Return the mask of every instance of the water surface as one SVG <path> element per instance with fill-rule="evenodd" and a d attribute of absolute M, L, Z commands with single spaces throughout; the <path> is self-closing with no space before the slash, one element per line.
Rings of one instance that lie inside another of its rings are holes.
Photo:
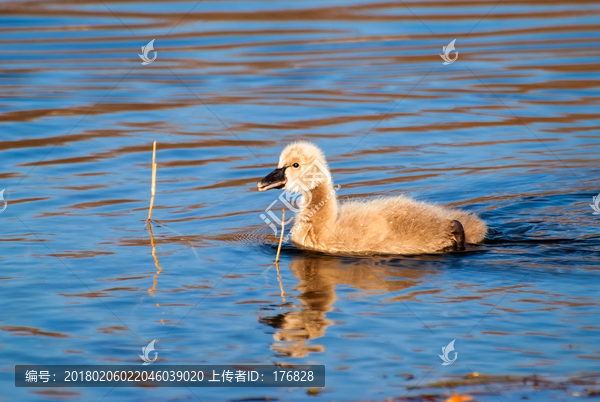
<path fill-rule="evenodd" d="M 76 400 L 313 400 L 307 389 L 134 389 L 75 388 L 54 390 L 14 388 L 15 364 L 138 364 L 141 348 L 156 338 L 160 364 L 325 364 L 328 383 L 316 399 L 332 401 L 447 400 L 455 391 L 481 401 L 573 399 L 598 393 L 600 316 L 598 217 L 589 205 L 598 191 L 600 137 L 599 4 L 588 1 L 386 1 L 253 1 L 151 2 L 129 1 L 30 1 L 0 2 L 0 186 L 9 205 L 0 216 L 0 358 L 3 401 Z M 256 191 L 256 181 L 272 170 L 284 145 L 299 139 L 313 141 L 326 152 L 340 199 L 401 195 L 462 208 L 481 215 L 491 227 L 486 243 L 463 252 L 420 256 L 332 256 L 283 247 L 278 275 L 274 261 L 278 239 L 260 217 L 280 193 Z M 152 142 L 157 141 L 158 179 L 151 234 L 146 224 L 150 194 Z M 443 66 L 439 53 L 454 38 L 459 56 L 455 63 Z M 444 367 L 438 354 L 454 338 L 459 359 Z M 140 49 L 154 38 L 155 62 L 141 66 Z"/>

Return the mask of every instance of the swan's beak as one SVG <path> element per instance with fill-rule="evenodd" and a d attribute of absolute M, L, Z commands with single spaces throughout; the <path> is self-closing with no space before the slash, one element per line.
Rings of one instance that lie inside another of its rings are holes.
<path fill-rule="evenodd" d="M 283 189 L 287 182 L 287 179 L 285 175 L 285 171 L 286 167 L 282 167 L 284 168 L 277 169 L 272 172 L 265 177 L 257 183 L 258 191 L 266 191 L 272 189 Z"/>

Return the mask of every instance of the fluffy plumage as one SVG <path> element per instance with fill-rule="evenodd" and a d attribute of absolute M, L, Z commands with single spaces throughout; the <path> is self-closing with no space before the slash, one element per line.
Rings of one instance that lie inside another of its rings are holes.
<path fill-rule="evenodd" d="M 296 216 L 291 238 L 292 244 L 298 247 L 334 253 L 361 253 L 416 254 L 463 248 L 465 243 L 477 243 L 483 240 L 487 231 L 485 223 L 475 215 L 459 210 L 417 201 L 405 196 L 379 198 L 363 201 L 351 201 L 338 205 L 332 181 L 323 152 L 311 142 L 297 142 L 289 145 L 282 151 L 277 169 L 257 183 L 259 190 L 282 189 L 302 194 L 303 202 Z"/>

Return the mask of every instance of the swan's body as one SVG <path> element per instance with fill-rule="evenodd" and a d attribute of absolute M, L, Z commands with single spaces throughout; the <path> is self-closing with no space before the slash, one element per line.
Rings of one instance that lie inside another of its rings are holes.
<path fill-rule="evenodd" d="M 476 216 L 466 212 L 417 201 L 404 196 L 374 199 L 366 201 L 351 201 L 338 205 L 335 192 L 325 159 L 320 149 L 308 142 L 297 142 L 287 146 L 281 154 L 278 168 L 258 183 L 259 190 L 264 191 L 274 188 L 303 193 L 304 202 L 296 216 L 291 238 L 292 244 L 303 248 L 336 253 L 363 253 L 416 254 L 436 252 L 448 249 L 462 249 L 466 243 L 477 243 L 483 240 L 487 231 L 485 223 Z"/>

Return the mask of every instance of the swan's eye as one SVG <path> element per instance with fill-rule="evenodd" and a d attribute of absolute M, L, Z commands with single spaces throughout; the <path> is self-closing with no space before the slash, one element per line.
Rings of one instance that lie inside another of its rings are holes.
<path fill-rule="evenodd" d="M 300 165 L 298 163 L 294 163 L 292 166 L 297 169 L 297 167 L 298 169 Z"/>

